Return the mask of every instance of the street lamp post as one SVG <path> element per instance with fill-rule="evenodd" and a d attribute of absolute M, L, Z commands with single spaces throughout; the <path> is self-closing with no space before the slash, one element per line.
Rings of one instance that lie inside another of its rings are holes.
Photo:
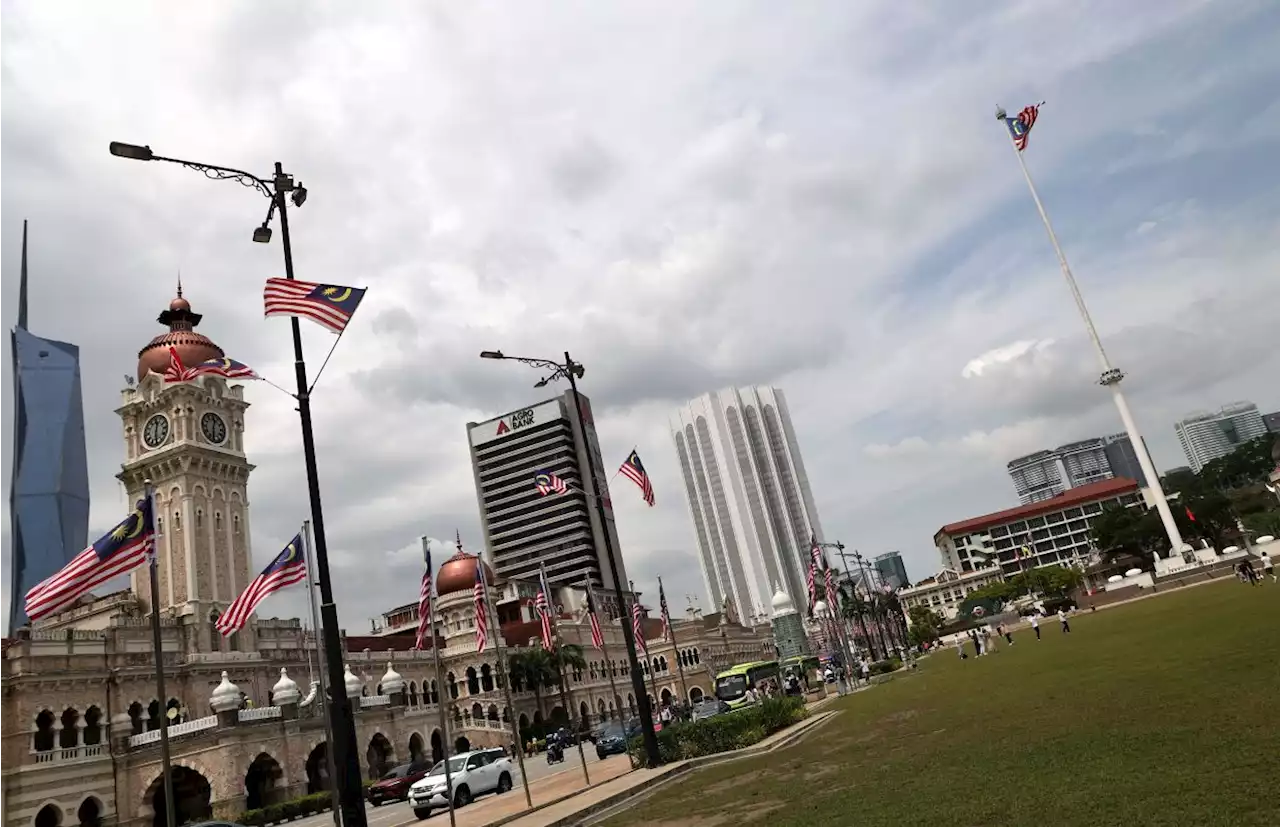
<path fill-rule="evenodd" d="M 308 384 L 299 321 L 295 315 L 291 320 L 297 390 L 295 397 L 298 404 L 312 518 L 316 572 L 321 594 L 321 612 L 326 664 L 329 675 L 329 712 L 333 729 L 335 762 L 339 773 L 338 786 L 344 827 L 367 827 L 364 806 L 353 710 L 344 690 L 344 663 L 327 556 L 327 547 L 318 477 Z M 149 147 L 113 142 L 109 148 L 112 155 L 132 160 L 169 162 L 198 171 L 215 180 L 232 180 L 259 191 L 271 201 L 266 218 L 252 233 L 253 242 L 268 243 L 271 238 L 270 220 L 279 211 L 286 279 L 294 280 L 294 272 L 286 202 L 291 201 L 295 207 L 301 207 L 308 197 L 306 188 L 283 171 L 281 162 L 276 162 L 272 178 L 265 179 L 241 170 L 156 155 Z"/>
<path fill-rule="evenodd" d="M 542 387 L 562 377 L 568 380 L 572 392 L 577 421 L 584 440 L 588 475 L 591 479 L 591 491 L 584 490 L 588 497 L 594 499 L 603 537 L 604 548 L 609 562 L 615 594 L 621 607 L 624 592 L 619 572 L 619 555 L 613 546 L 603 500 L 596 486 L 597 475 L 592 447 L 587 439 L 586 424 L 575 380 L 585 375 L 584 365 L 573 361 L 569 353 L 565 351 L 563 363 L 545 359 L 507 356 L 500 351 L 482 351 L 480 357 L 485 359 L 514 361 L 551 372 L 536 383 L 534 387 Z M 634 693 L 636 697 L 648 767 L 655 768 L 661 763 L 657 738 L 653 728 L 653 717 L 638 656 L 633 630 L 624 611 L 620 620 L 628 658 Z"/>

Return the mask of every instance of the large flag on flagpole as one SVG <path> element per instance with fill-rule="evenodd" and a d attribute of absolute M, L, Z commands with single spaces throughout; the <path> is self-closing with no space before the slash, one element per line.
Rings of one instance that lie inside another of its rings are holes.
<path fill-rule="evenodd" d="M 587 588 L 587 612 L 591 630 L 592 644 L 597 649 L 603 651 L 604 647 L 604 640 L 601 626 L 596 612 L 590 583 L 588 581 Z"/>
<path fill-rule="evenodd" d="M 421 580 L 418 608 L 419 612 L 419 622 L 414 649 L 423 650 L 428 636 L 430 634 L 431 614 L 430 600 L 433 586 L 432 581 L 432 566 L 429 546 L 424 552 L 426 567 Z"/>
<path fill-rule="evenodd" d="M 554 647 L 552 635 L 551 618 L 552 609 L 550 589 L 546 579 L 545 569 L 540 565 L 539 576 L 539 591 L 535 600 L 535 609 L 539 615 L 541 630 L 542 647 L 550 652 Z"/>
<path fill-rule="evenodd" d="M 334 333 L 341 334 L 366 293 L 366 289 L 337 285 L 311 283 L 283 278 L 268 278 L 264 290 L 264 317 L 291 316 L 310 319 Z"/>
<path fill-rule="evenodd" d="M 633 632 L 637 649 L 643 652 L 646 658 L 648 657 L 648 651 L 642 621 L 642 610 L 638 600 L 634 600 L 632 608 L 632 620 Z"/>
<path fill-rule="evenodd" d="M 224 636 L 228 636 L 242 629 L 250 616 L 266 597 L 289 586 L 305 580 L 307 575 L 305 558 L 302 552 L 302 536 L 300 532 L 254 579 L 242 593 L 229 605 L 216 622 L 216 628 Z"/>
<path fill-rule="evenodd" d="M 34 621 L 53 615 L 69 607 L 92 589 L 117 576 L 131 571 L 146 560 L 149 554 L 153 553 L 155 532 L 153 499 L 146 497 L 137 503 L 134 511 L 111 530 L 77 555 L 63 568 L 28 591 L 25 597 L 24 609 L 28 617 Z"/>
<path fill-rule="evenodd" d="M 1017 151 L 1021 152 L 1026 148 L 1030 132 L 1038 117 L 1038 109 L 1044 102 L 1024 107 L 1016 117 L 1010 117 L 1006 116 L 1003 118 L 1009 131 L 1011 139 Z"/>
<path fill-rule="evenodd" d="M 660 609 L 662 624 L 662 631 L 663 639 L 669 641 L 673 641 L 668 605 L 661 579 L 659 579 L 659 589 Z"/>
<path fill-rule="evenodd" d="M 630 479 L 640 487 L 644 501 L 652 508 L 655 504 L 655 496 L 651 480 L 638 455 L 637 451 L 633 449 L 619 469 L 622 474 Z"/>
<path fill-rule="evenodd" d="M 553 493 L 560 495 L 569 492 L 569 487 L 565 480 L 552 472 L 539 470 L 535 475 L 535 488 L 543 497 Z"/>

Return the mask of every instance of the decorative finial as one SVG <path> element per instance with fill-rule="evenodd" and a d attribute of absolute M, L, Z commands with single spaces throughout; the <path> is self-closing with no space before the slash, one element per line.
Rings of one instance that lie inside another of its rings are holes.
<path fill-rule="evenodd" d="M 463 546 L 460 537 L 460 530 L 456 530 L 456 547 L 459 553 L 463 553 Z"/>
<path fill-rule="evenodd" d="M 1005 120 L 1007 116 L 1006 110 L 1001 106 L 997 105 L 996 110 L 995 116 L 997 120 Z"/>
<path fill-rule="evenodd" d="M 178 272 L 177 283 L 177 298 L 183 298 L 183 292 L 181 279 L 180 268 Z"/>

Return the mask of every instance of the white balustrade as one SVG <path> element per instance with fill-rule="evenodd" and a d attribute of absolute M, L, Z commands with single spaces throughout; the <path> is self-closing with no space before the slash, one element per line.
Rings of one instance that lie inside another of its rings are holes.
<path fill-rule="evenodd" d="M 282 708 L 275 706 L 240 709 L 238 712 L 238 721 L 242 723 L 275 719 L 282 717 Z"/>
<path fill-rule="evenodd" d="M 169 739 L 216 728 L 218 723 L 216 714 L 205 717 L 171 725 L 168 728 Z M 158 728 L 140 734 L 131 736 L 128 742 L 129 747 L 137 747 L 152 743 L 159 743 L 162 731 Z"/>
<path fill-rule="evenodd" d="M 360 698 L 360 705 L 361 709 L 384 706 L 389 706 L 391 701 L 390 695 L 375 695 L 373 696 L 364 696 Z"/>

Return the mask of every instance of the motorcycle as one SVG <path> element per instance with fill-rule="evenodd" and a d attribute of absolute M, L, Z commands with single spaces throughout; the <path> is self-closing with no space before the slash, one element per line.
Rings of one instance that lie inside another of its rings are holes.
<path fill-rule="evenodd" d="M 546 752 L 548 765 L 564 762 L 565 758 L 563 746 L 558 743 L 548 744 Z"/>

